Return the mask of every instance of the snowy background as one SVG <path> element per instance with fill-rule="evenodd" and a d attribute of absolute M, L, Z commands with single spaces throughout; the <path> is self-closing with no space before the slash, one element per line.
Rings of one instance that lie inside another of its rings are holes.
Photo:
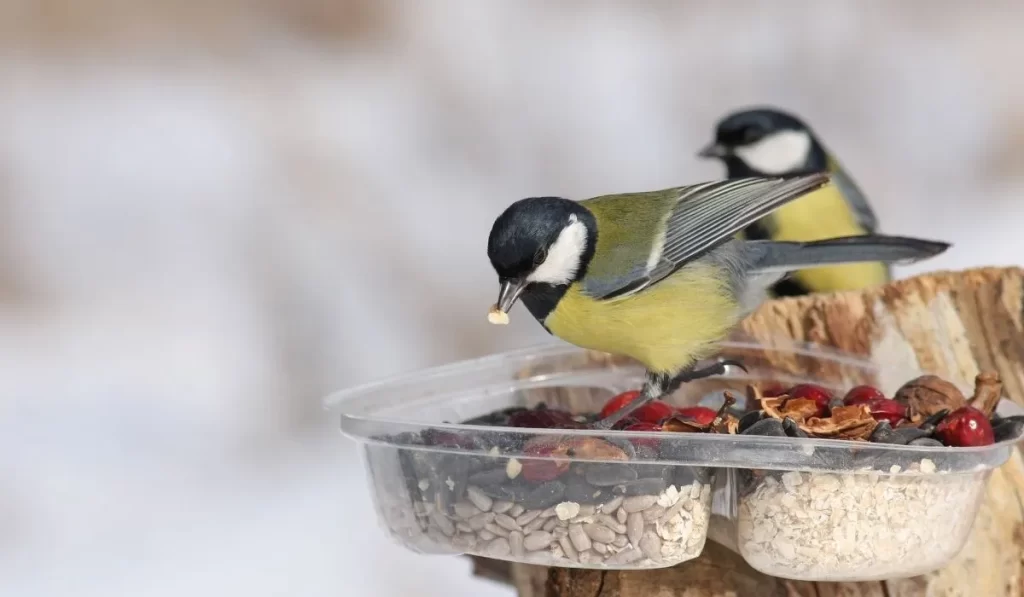
<path fill-rule="evenodd" d="M 319 408 L 323 394 L 377 377 L 550 340 L 522 310 L 508 329 L 494 330 L 483 317 L 496 292 L 484 251 L 488 226 L 506 204 L 525 195 L 556 194 L 579 198 L 608 192 L 647 190 L 719 177 L 720 167 L 694 158 L 722 112 L 754 103 L 771 103 L 802 114 L 823 136 L 873 200 L 886 231 L 952 240 L 953 251 L 900 273 L 1024 261 L 1024 82 L 1014 74 L 1024 53 L 1024 3 L 1005 1 L 980 5 L 922 0 L 893 3 L 831 2 L 562 2 L 239 0 L 0 0 L 0 594 L 22 597 L 179 596 L 509 596 L 509 589 L 470 577 L 467 559 L 417 557 L 390 543 L 376 528 L 357 450 Z"/>

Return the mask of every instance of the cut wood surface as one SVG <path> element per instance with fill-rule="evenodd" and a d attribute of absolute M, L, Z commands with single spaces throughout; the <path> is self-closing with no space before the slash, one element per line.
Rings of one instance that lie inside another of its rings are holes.
<path fill-rule="evenodd" d="M 781 338 L 833 347 L 868 359 L 895 372 L 876 381 L 889 394 L 907 380 L 907 371 L 931 372 L 969 388 L 980 370 L 996 370 L 1003 380 L 1005 396 L 1024 405 L 1024 272 L 1018 268 L 988 268 L 961 272 L 924 275 L 866 291 L 786 299 L 767 303 L 743 322 L 739 334 L 760 342 L 774 342 Z M 921 577 L 880 582 L 836 583 L 790 581 L 768 577 L 750 568 L 738 555 L 710 540 L 700 558 L 671 568 L 646 571 L 608 571 L 550 568 L 513 564 L 484 565 L 490 578 L 502 578 L 515 585 L 522 597 L 835 597 L 874 596 L 897 597 L 1024 597 L 1024 462 L 1016 449 L 1008 462 L 992 474 L 983 503 L 966 546 L 948 567 Z M 786 365 L 771 359 L 774 367 Z M 795 370 L 804 364 L 792 363 Z"/>

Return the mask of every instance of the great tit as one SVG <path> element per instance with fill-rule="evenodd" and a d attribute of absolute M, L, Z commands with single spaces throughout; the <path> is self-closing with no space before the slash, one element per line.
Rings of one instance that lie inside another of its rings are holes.
<path fill-rule="evenodd" d="M 786 205 L 747 227 L 742 233 L 743 238 L 789 241 L 812 241 L 838 237 L 878 233 L 878 221 L 863 193 L 805 123 L 793 115 L 774 109 L 760 108 L 734 112 L 718 122 L 714 141 L 699 153 L 699 157 L 720 159 L 725 164 L 728 178 L 794 175 L 823 171 L 831 173 L 833 184 Z M 860 289 L 884 284 L 891 280 L 891 268 L 876 261 L 797 271 L 772 286 L 771 293 L 776 296 L 796 296 L 810 293 Z"/>
<path fill-rule="evenodd" d="M 508 323 L 508 311 L 519 298 L 548 332 L 577 346 L 632 357 L 648 369 L 639 399 L 597 424 L 606 430 L 641 405 L 674 390 L 682 382 L 725 372 L 728 360 L 698 370 L 697 362 L 714 354 L 716 343 L 724 339 L 739 320 L 763 302 L 769 286 L 790 270 L 827 264 L 863 261 L 915 261 L 941 253 L 949 246 L 945 243 L 889 236 L 856 236 L 813 242 L 748 241 L 734 238 L 739 230 L 788 202 L 830 184 L 826 172 L 795 177 L 733 179 L 642 193 L 607 195 L 580 201 L 556 197 L 530 197 L 513 203 L 496 219 L 490 232 L 487 253 L 500 282 L 499 297 L 488 316 L 492 323 Z"/>

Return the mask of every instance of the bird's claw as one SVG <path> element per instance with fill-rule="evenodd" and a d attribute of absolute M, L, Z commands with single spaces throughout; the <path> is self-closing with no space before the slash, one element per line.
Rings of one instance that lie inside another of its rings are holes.
<path fill-rule="evenodd" d="M 734 359 L 721 359 L 713 364 L 703 368 L 691 370 L 682 374 L 676 378 L 679 383 L 688 382 L 718 375 L 724 375 L 727 371 L 729 366 L 737 367 L 745 372 L 750 373 L 747 369 L 741 362 Z"/>

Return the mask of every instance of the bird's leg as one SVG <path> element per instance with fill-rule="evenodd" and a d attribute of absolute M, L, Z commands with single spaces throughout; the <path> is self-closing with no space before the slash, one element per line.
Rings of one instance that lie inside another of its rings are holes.
<path fill-rule="evenodd" d="M 610 429 L 642 406 L 664 395 L 672 378 L 667 374 L 654 373 L 648 370 L 640 395 L 627 405 L 606 417 L 594 423 L 594 429 Z"/>
<path fill-rule="evenodd" d="M 694 366 L 687 368 L 670 380 L 665 390 L 665 394 L 670 394 L 680 387 L 680 384 L 714 376 L 726 374 L 728 366 L 738 367 L 745 372 L 749 372 L 742 363 L 733 359 L 720 359 L 714 363 L 699 369 Z"/>

